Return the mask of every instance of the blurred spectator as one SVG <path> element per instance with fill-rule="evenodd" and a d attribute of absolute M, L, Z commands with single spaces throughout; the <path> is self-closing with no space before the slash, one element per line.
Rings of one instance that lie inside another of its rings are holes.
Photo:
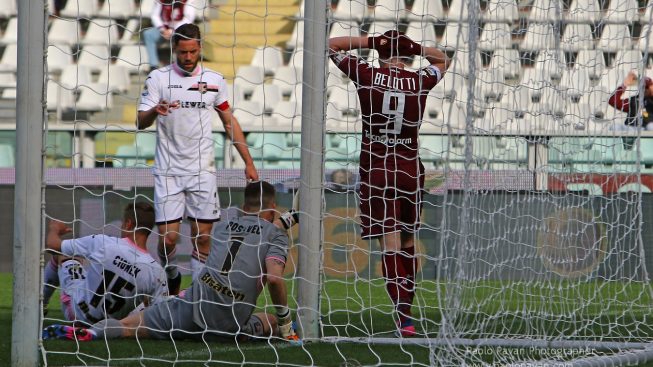
<path fill-rule="evenodd" d="M 194 22 L 196 10 L 193 3 L 194 0 L 163 0 L 155 2 L 151 16 L 152 27 L 147 29 L 143 33 L 143 39 L 148 55 L 151 70 L 158 69 L 161 65 L 158 55 L 158 45 L 163 42 L 170 42 L 174 30 L 182 24 Z"/>
<path fill-rule="evenodd" d="M 641 126 L 648 130 L 653 130 L 653 80 L 649 77 L 644 77 L 640 81 L 635 71 L 630 71 L 624 80 L 624 83 L 617 88 L 610 97 L 608 103 L 614 108 L 627 114 L 626 120 L 624 121 L 624 125 L 616 124 L 614 130 L 630 130 Z M 631 86 L 638 85 L 638 93 L 635 94 L 625 99 L 622 99 L 624 92 Z M 639 105 L 640 101 L 639 84 L 641 84 L 643 94 L 641 110 Z"/>
<path fill-rule="evenodd" d="M 354 179 L 352 173 L 348 170 L 343 168 L 335 170 L 331 173 L 331 177 L 330 181 L 332 182 L 332 187 L 334 191 L 343 192 L 347 191 L 350 188 L 355 184 Z"/>

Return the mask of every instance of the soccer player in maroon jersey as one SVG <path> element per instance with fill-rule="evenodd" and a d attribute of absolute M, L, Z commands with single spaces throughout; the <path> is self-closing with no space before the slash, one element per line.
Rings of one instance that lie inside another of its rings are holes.
<path fill-rule="evenodd" d="M 414 278 L 417 265 L 414 236 L 419 227 L 422 191 L 424 183 L 424 169 L 418 154 L 418 133 L 428 93 L 442 78 L 449 65 L 449 59 L 442 51 L 433 47 L 423 47 L 396 31 L 389 31 L 378 37 L 336 37 L 329 40 L 330 58 L 356 85 L 361 107 L 363 125 L 360 161 L 360 211 L 363 239 L 377 238 L 383 250 L 383 274 L 386 281 L 386 288 L 397 312 L 398 333 L 402 336 L 414 336 L 416 331 L 410 314 L 415 290 Z M 345 51 L 361 48 L 377 49 L 379 55 L 380 67 L 374 67 L 364 60 Z M 404 59 L 415 55 L 423 56 L 431 64 L 416 71 L 405 70 Z"/>

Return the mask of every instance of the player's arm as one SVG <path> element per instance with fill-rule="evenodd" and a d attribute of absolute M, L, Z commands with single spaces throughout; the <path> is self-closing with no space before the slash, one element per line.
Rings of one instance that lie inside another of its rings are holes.
<path fill-rule="evenodd" d="M 188 0 L 183 8 L 183 13 L 184 11 L 182 22 L 180 23 L 192 23 L 195 21 L 196 15 L 196 5 L 193 0 Z"/>
<path fill-rule="evenodd" d="M 436 67 L 443 73 L 449 68 L 450 64 L 450 60 L 443 51 L 435 47 L 421 47 L 421 53 L 427 60 L 430 64 Z"/>
<path fill-rule="evenodd" d="M 222 107 L 217 107 L 216 110 L 223 124 L 227 136 L 233 143 L 239 154 L 245 163 L 245 174 L 247 179 L 252 180 L 258 180 L 258 174 L 255 167 L 246 142 L 244 134 L 240 125 L 230 108 L 227 105 Z"/>
<path fill-rule="evenodd" d="M 46 238 L 46 249 L 61 253 L 61 246 L 63 241 L 62 236 L 72 232 L 72 229 L 62 222 L 55 220 L 50 220 L 48 227 L 48 232 Z"/>
<path fill-rule="evenodd" d="M 166 116 L 173 110 L 179 107 L 179 101 L 168 102 L 168 101 L 162 99 L 153 107 L 149 109 L 138 112 L 136 124 L 139 130 L 145 129 L 153 125 L 154 122 L 158 116 Z"/>
<path fill-rule="evenodd" d="M 300 341 L 293 327 L 291 312 L 287 306 L 287 290 L 283 274 L 285 267 L 285 259 L 274 257 L 267 257 L 266 262 L 267 275 L 266 273 L 267 286 L 272 300 L 277 312 L 277 322 L 280 336 L 284 339 L 293 343 L 301 342 Z"/>
<path fill-rule="evenodd" d="M 350 49 L 368 48 L 368 37 L 335 37 L 329 39 L 329 48 L 332 52 L 347 51 L 352 50 Z"/>

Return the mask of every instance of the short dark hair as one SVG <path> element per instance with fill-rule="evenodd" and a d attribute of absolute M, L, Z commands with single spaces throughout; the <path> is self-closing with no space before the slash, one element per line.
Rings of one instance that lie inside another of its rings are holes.
<path fill-rule="evenodd" d="M 199 43 L 201 40 L 201 33 L 199 27 L 196 25 L 191 23 L 187 23 L 182 25 L 175 29 L 172 39 L 173 45 L 177 45 L 179 41 L 184 40 L 195 40 Z"/>
<path fill-rule="evenodd" d="M 127 205 L 124 210 L 123 216 L 123 220 L 132 220 L 135 224 L 136 231 L 145 234 L 149 234 L 154 226 L 155 222 L 155 212 L 153 206 L 146 202 L 135 202 Z"/>
<path fill-rule="evenodd" d="M 273 185 L 265 181 L 255 181 L 250 183 L 245 187 L 244 196 L 244 206 L 251 210 L 257 208 L 261 210 L 271 208 L 275 201 L 276 190 Z"/>

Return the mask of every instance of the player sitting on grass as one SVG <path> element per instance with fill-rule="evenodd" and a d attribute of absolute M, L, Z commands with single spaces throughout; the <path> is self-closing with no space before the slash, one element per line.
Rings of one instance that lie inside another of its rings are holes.
<path fill-rule="evenodd" d="M 150 304 L 157 302 L 168 296 L 165 272 L 158 262 L 147 253 L 146 242 L 154 223 L 154 208 L 149 204 L 141 202 L 127 205 L 124 211 L 120 238 L 103 235 L 96 235 L 62 241 L 62 237 L 73 230 L 65 224 L 55 220 L 50 221 L 46 241 L 47 249 L 54 252 L 53 258 L 58 270 L 58 280 L 61 285 L 61 299 L 64 316 L 68 321 L 82 322 L 90 325 L 107 318 L 122 319 L 143 303 Z"/>
<path fill-rule="evenodd" d="M 183 297 L 171 298 L 121 320 L 108 319 L 95 324 L 90 329 L 60 325 L 51 325 L 45 329 L 44 335 L 53 338 L 87 341 L 96 339 L 125 338 L 181 339 L 186 338 L 202 340 L 207 338 L 228 339 L 240 341 L 256 338 L 268 338 L 275 335 L 294 343 L 299 343 L 299 339 L 295 333 L 287 303 L 286 285 L 283 276 L 289 243 L 288 233 L 274 224 L 276 210 L 275 189 L 271 184 L 263 181 L 249 183 L 246 187 L 242 216 L 220 223 L 216 228 L 206 267 L 201 271 Z M 265 313 L 253 313 L 260 293 L 266 282 L 277 316 Z"/>

